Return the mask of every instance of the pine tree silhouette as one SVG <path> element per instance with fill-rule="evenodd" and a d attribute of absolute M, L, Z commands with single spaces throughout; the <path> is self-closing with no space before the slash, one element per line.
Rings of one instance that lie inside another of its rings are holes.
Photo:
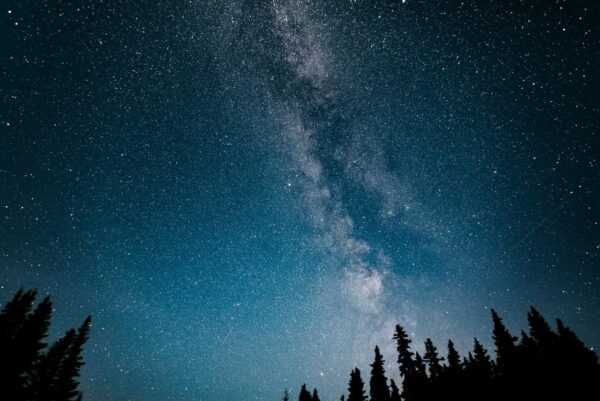
<path fill-rule="evenodd" d="M 558 393 L 564 399 L 569 396 L 574 398 L 583 399 L 597 391 L 597 384 L 600 379 L 600 367 L 596 354 L 585 346 L 583 342 L 579 339 L 573 331 L 566 327 L 560 319 L 557 319 L 558 337 L 555 356 L 557 366 L 567 366 L 570 368 L 564 372 L 557 372 L 553 375 L 563 374 L 561 378 L 568 388 L 573 389 L 569 392 L 562 390 Z"/>
<path fill-rule="evenodd" d="M 390 397 L 389 390 L 387 383 L 387 379 L 385 375 L 384 361 L 379 349 L 377 345 L 375 348 L 375 358 L 373 364 L 369 365 L 372 367 L 371 373 L 370 384 L 370 401 L 389 401 Z"/>
<path fill-rule="evenodd" d="M 454 346 L 453 342 L 450 339 L 448 342 L 448 352 L 447 356 L 448 364 L 448 368 L 457 370 L 461 370 L 461 366 L 460 357 Z"/>
<path fill-rule="evenodd" d="M 0 398 L 15 401 L 73 401 L 81 399 L 81 392 L 77 391 L 79 371 L 83 363 L 81 355 L 83 345 L 88 340 L 90 319 L 89 316 L 77 331 L 69 330 L 65 336 L 54 343 L 47 351 L 43 352 L 47 345 L 43 340 L 47 335 L 52 312 L 52 305 L 49 297 L 44 298 L 32 311 L 37 291 L 24 292 L 21 288 L 15 295 L 0 311 L 0 379 Z"/>
<path fill-rule="evenodd" d="M 465 378 L 464 377 L 463 366 L 460 360 L 460 356 L 456 350 L 453 342 L 449 339 L 447 357 L 448 365 L 443 367 L 438 380 L 438 399 L 449 400 L 458 400 L 463 399 Z"/>
<path fill-rule="evenodd" d="M 391 390 L 390 395 L 390 401 L 401 401 L 401 398 L 399 390 L 394 380 L 392 378 L 390 381 L 390 386 Z"/>
<path fill-rule="evenodd" d="M 433 379 L 438 378 L 442 370 L 441 362 L 444 358 L 439 356 L 436 348 L 430 338 L 427 338 L 425 342 L 425 351 L 424 360 L 426 361 L 429 371 L 430 377 Z"/>
<path fill-rule="evenodd" d="M 405 331 L 400 325 L 396 325 L 395 332 L 393 337 L 396 341 L 398 354 L 398 362 L 400 375 L 403 379 L 401 396 L 407 401 L 418 401 L 419 382 L 415 362 L 413 359 L 413 353 L 410 349 L 411 341 Z"/>
<path fill-rule="evenodd" d="M 493 328 L 492 335 L 496 349 L 496 362 L 500 370 L 512 368 L 515 362 L 516 350 L 515 342 L 517 338 L 511 335 L 507 328 L 504 325 L 501 319 L 494 309 L 492 309 Z"/>
<path fill-rule="evenodd" d="M 299 401 L 312 401 L 312 397 L 309 391 L 307 390 L 306 385 L 307 384 L 303 384 L 300 391 L 299 396 Z"/>
<path fill-rule="evenodd" d="M 557 335 L 552 330 L 544 317 L 532 306 L 531 306 L 529 311 L 527 315 L 528 322 L 530 329 L 530 334 L 533 339 L 537 342 L 539 346 L 544 347 L 551 347 L 555 344 L 558 339 Z"/>
<path fill-rule="evenodd" d="M 355 369 L 351 371 L 350 379 L 348 389 L 349 394 L 348 395 L 347 401 L 366 401 L 367 399 L 364 388 L 364 383 L 361 377 L 361 373 L 359 369 L 355 367 Z"/>
<path fill-rule="evenodd" d="M 289 401 L 289 392 L 287 388 L 286 390 L 285 388 L 284 393 L 283 401 Z"/>
<path fill-rule="evenodd" d="M 311 396 L 312 401 L 320 401 L 320 399 L 318 395 L 318 392 L 316 388 L 315 387 L 313 391 L 312 398 Z"/>

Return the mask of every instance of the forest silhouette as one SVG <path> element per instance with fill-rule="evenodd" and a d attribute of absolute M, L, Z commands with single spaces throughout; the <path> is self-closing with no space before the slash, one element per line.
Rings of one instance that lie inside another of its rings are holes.
<path fill-rule="evenodd" d="M 545 318 L 532 306 L 527 314 L 529 333 L 522 331 L 519 338 L 511 334 L 495 311 L 491 310 L 493 323 L 492 337 L 496 356 L 495 361 L 477 338 L 473 339 L 473 350 L 461 358 L 452 341 L 448 341 L 446 355 L 442 356 L 429 337 L 425 342 L 425 353 L 421 355 L 411 349 L 411 340 L 402 326 L 397 325 L 393 336 L 398 354 L 397 359 L 401 380 L 401 390 L 393 379 L 388 380 L 385 374 L 384 358 L 376 345 L 374 362 L 370 365 L 369 398 L 366 394 L 365 385 L 358 367 L 351 370 L 347 396 L 342 394 L 341 401 L 539 401 L 575 401 L 600 400 L 600 366 L 595 352 L 587 347 L 560 319 L 556 320 L 557 329 L 553 331 Z M 303 384 L 298 401 L 316 401 Z"/>
<path fill-rule="evenodd" d="M 599 400 L 600 366 L 595 352 L 587 347 L 560 319 L 556 319 L 556 330 L 552 329 L 546 319 L 532 306 L 527 315 L 529 332 L 522 331 L 519 338 L 511 334 L 495 311 L 491 310 L 493 323 L 492 337 L 497 358 L 493 359 L 478 339 L 474 339 L 472 351 L 461 358 L 452 341 L 448 341 L 446 355 L 442 356 L 431 340 L 426 339 L 423 356 L 411 349 L 411 340 L 402 326 L 396 325 L 393 337 L 396 343 L 398 365 L 400 376 L 400 387 L 392 377 L 388 382 L 385 372 L 385 361 L 377 345 L 374 350 L 375 356 L 371 366 L 368 396 L 359 367 L 352 369 L 348 386 L 348 394 L 341 397 L 341 401 L 476 401 L 520 401 Z M 82 393 L 79 389 L 80 370 L 84 363 L 81 353 L 89 335 L 91 317 L 86 318 L 79 328 L 69 330 L 51 345 L 45 343 L 52 315 L 52 306 L 49 295 L 35 306 L 36 290 L 24 291 L 20 289 L 0 312 L 0 399 L 10 401 L 82 401 Z M 317 389 L 310 392 L 305 384 L 300 388 L 298 401 L 321 401 Z M 289 394 L 286 389 L 283 400 L 289 401 Z"/>

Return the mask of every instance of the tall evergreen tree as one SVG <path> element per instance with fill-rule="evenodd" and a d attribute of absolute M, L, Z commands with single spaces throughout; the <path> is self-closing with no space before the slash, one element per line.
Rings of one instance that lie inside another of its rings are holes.
<path fill-rule="evenodd" d="M 448 366 L 443 368 L 438 381 L 438 399 L 451 401 L 456 400 L 464 399 L 464 378 L 463 365 L 461 364 L 460 357 L 453 343 L 450 339 L 448 342 L 448 352 L 447 356 Z"/>
<path fill-rule="evenodd" d="M 489 377 L 491 378 L 492 363 L 487 351 L 482 345 L 476 337 L 474 340 L 474 346 L 472 360 L 473 367 L 477 370 L 480 375 Z"/>
<path fill-rule="evenodd" d="M 531 306 L 529 311 L 527 315 L 528 322 L 530 329 L 530 335 L 540 346 L 545 347 L 551 347 L 557 341 L 558 337 L 552 330 L 544 317 L 532 306 Z"/>
<path fill-rule="evenodd" d="M 27 398 L 29 384 L 34 366 L 39 359 L 42 350 L 47 345 L 42 341 L 47 335 L 52 309 L 49 297 L 47 297 L 32 310 L 37 291 L 24 292 L 20 289 L 12 300 L 7 303 L 0 313 L 0 357 L 0 388 L 9 393 L 14 401 L 22 400 Z"/>
<path fill-rule="evenodd" d="M 318 392 L 316 388 L 314 388 L 312 396 L 312 401 L 320 401 L 320 399 L 318 395 Z"/>
<path fill-rule="evenodd" d="M 390 401 L 401 401 L 401 398 L 399 390 L 394 380 L 392 378 L 390 381 L 390 386 L 391 390 L 390 395 Z"/>
<path fill-rule="evenodd" d="M 61 399 L 67 401 L 75 401 L 80 395 L 78 389 L 78 383 L 77 379 L 80 374 L 80 370 L 84 363 L 81 354 L 83 350 L 83 346 L 87 341 L 89 337 L 89 332 L 92 318 L 88 316 L 83 323 L 78 329 L 75 337 L 62 364 L 61 371 L 57 381 L 59 392 L 62 394 Z"/>
<path fill-rule="evenodd" d="M 312 401 L 312 397 L 309 391 L 307 390 L 306 385 L 307 384 L 303 384 L 300 391 L 299 396 L 299 401 Z"/>
<path fill-rule="evenodd" d="M 421 385 L 422 381 L 422 376 L 419 372 L 418 361 L 413 358 L 413 353 L 410 349 L 411 341 L 405 331 L 400 325 L 396 325 L 395 333 L 393 338 L 396 340 L 398 355 L 398 361 L 400 374 L 403 379 L 402 388 L 402 397 L 407 401 L 418 401 L 420 397 Z"/>
<path fill-rule="evenodd" d="M 359 369 L 355 368 L 351 373 L 348 389 L 349 393 L 347 401 L 366 401 L 367 399 L 364 388 L 364 383 L 361 377 L 361 373 Z"/>
<path fill-rule="evenodd" d="M 83 361 L 81 355 L 83 345 L 88 340 L 90 319 L 86 319 L 78 330 L 69 330 L 65 336 L 57 341 L 45 352 L 47 346 L 45 342 L 52 312 L 52 307 L 49 296 L 45 298 L 33 309 L 36 292 L 19 290 L 13 298 L 4 306 L 0 312 L 0 399 L 9 399 L 13 401 L 75 401 L 81 399 L 81 392 L 77 390 L 78 378 Z"/>
<path fill-rule="evenodd" d="M 460 370 L 461 366 L 460 357 L 454 346 L 454 344 L 450 339 L 448 342 L 448 355 L 447 353 L 448 366 L 451 370 L 452 369 Z"/>
<path fill-rule="evenodd" d="M 425 342 L 425 351 L 424 359 L 427 363 L 429 370 L 430 377 L 433 379 L 437 378 L 440 374 L 442 370 L 441 362 L 444 358 L 439 357 L 437 350 L 430 338 L 427 338 Z"/>
<path fill-rule="evenodd" d="M 562 352 L 570 357 L 573 362 L 586 369 L 598 369 L 598 358 L 595 352 L 586 347 L 585 345 L 569 327 L 565 327 L 561 319 L 556 319 L 559 339 L 558 340 Z"/>
<path fill-rule="evenodd" d="M 373 364 L 369 365 L 372 367 L 371 373 L 370 384 L 370 401 L 389 401 L 390 396 L 388 387 L 387 383 L 387 379 L 385 375 L 384 361 L 379 349 L 377 345 L 375 348 L 375 358 Z"/>
<path fill-rule="evenodd" d="M 492 336 L 496 349 L 496 362 L 500 370 L 509 369 L 515 364 L 516 348 L 515 342 L 517 338 L 511 335 L 507 328 L 504 325 L 501 319 L 494 309 L 492 309 L 493 329 Z"/>
<path fill-rule="evenodd" d="M 283 401 L 289 401 L 289 392 L 287 388 L 286 390 L 285 388 L 284 393 Z"/>

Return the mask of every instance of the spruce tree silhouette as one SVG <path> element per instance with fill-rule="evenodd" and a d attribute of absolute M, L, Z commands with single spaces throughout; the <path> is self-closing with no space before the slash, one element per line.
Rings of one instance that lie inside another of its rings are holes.
<path fill-rule="evenodd" d="M 426 366 L 424 361 L 417 351 L 415 354 L 414 367 L 415 365 L 415 377 L 413 383 L 414 393 L 417 399 L 429 400 L 432 396 L 432 389 L 430 385 L 426 369 Z"/>
<path fill-rule="evenodd" d="M 349 394 L 348 395 L 347 401 L 366 401 L 367 399 L 364 388 L 364 383 L 361 377 L 361 373 L 359 369 L 355 367 L 355 369 L 351 371 L 350 379 L 348 387 Z"/>
<path fill-rule="evenodd" d="M 401 398 L 399 390 L 394 380 L 392 378 L 390 381 L 390 386 L 391 390 L 390 395 L 390 401 L 401 401 Z"/>
<path fill-rule="evenodd" d="M 447 357 L 448 365 L 443 367 L 438 381 L 439 385 L 438 398 L 446 400 L 458 400 L 463 398 L 464 390 L 464 377 L 463 366 L 460 360 L 460 356 L 456 350 L 453 342 L 449 339 L 448 344 L 448 350 Z"/>
<path fill-rule="evenodd" d="M 289 392 L 287 388 L 286 390 L 285 388 L 284 393 L 283 401 L 289 401 Z"/>
<path fill-rule="evenodd" d="M 557 318 L 558 340 L 556 350 L 556 355 L 557 363 L 561 366 L 569 367 L 563 375 L 562 379 L 572 390 L 569 392 L 561 391 L 560 395 L 564 398 L 569 396 L 573 398 L 585 399 L 586 394 L 593 394 L 600 379 L 600 365 L 598 365 L 598 359 L 595 353 L 587 348 L 574 332 L 565 326 L 561 320 Z"/>
<path fill-rule="evenodd" d="M 410 348 L 411 341 L 405 331 L 400 325 L 396 325 L 395 332 L 393 337 L 396 341 L 398 354 L 398 360 L 400 376 L 403 378 L 402 389 L 402 396 L 405 401 L 418 401 L 418 378 L 415 363 L 413 359 L 413 354 Z"/>
<path fill-rule="evenodd" d="M 459 353 L 455 350 L 454 344 L 450 339 L 448 342 L 448 352 L 447 356 L 448 364 L 448 368 L 460 371 L 462 367 L 461 365 Z"/>
<path fill-rule="evenodd" d="M 425 342 L 425 351 L 424 360 L 426 361 L 431 379 L 436 379 L 440 375 L 442 371 L 442 367 L 441 362 L 444 358 L 438 355 L 437 349 L 430 338 L 427 338 Z"/>
<path fill-rule="evenodd" d="M 307 384 L 303 384 L 300 391 L 299 396 L 299 401 L 312 401 L 312 397 L 309 391 L 307 390 L 306 385 Z"/>
<path fill-rule="evenodd" d="M 316 388 L 314 388 L 312 396 L 312 401 L 320 401 L 320 399 L 318 395 L 318 392 Z"/>
<path fill-rule="evenodd" d="M 473 354 L 469 353 L 469 363 L 465 373 L 467 377 L 467 395 L 466 399 L 471 400 L 478 400 L 485 399 L 490 400 L 495 398 L 493 393 L 492 382 L 492 363 L 487 351 L 481 344 L 478 339 L 474 339 L 474 345 Z"/>
<path fill-rule="evenodd" d="M 21 288 L 15 295 L 3 308 L 0 312 L 0 360 L 0 390 L 5 394 L 11 394 L 15 400 L 20 400 L 25 398 L 25 381 L 24 377 L 28 370 L 28 366 L 33 362 L 31 355 L 36 358 L 35 350 L 31 349 L 23 349 L 26 342 L 31 341 L 36 339 L 21 339 L 20 335 L 23 331 L 25 323 L 28 319 L 36 295 L 36 291 L 30 291 L 24 292 Z M 41 337 L 37 340 L 41 341 Z"/>
<path fill-rule="evenodd" d="M 515 342 L 517 338 L 511 335 L 507 328 L 504 325 L 501 319 L 494 309 L 492 309 L 493 328 L 492 335 L 496 349 L 496 363 L 500 371 L 512 368 L 515 362 L 516 350 Z"/>
<path fill-rule="evenodd" d="M 442 375 L 444 369 L 441 362 L 444 358 L 439 356 L 437 349 L 430 338 L 427 338 L 425 342 L 425 354 L 423 359 L 426 362 L 429 373 L 429 388 L 428 393 L 430 398 L 437 399 L 442 391 L 443 380 Z"/>
<path fill-rule="evenodd" d="M 371 373 L 370 384 L 370 401 L 389 401 L 390 397 L 389 390 L 387 383 L 387 379 L 385 375 L 384 361 L 379 349 L 377 345 L 375 348 L 375 358 L 373 364 L 369 365 L 372 367 Z"/>
<path fill-rule="evenodd" d="M 21 288 L 15 295 L 0 311 L 0 379 L 0 399 L 15 401 L 72 401 L 81 399 L 82 394 L 77 389 L 78 385 L 77 378 L 83 362 L 81 357 L 82 347 L 88 338 L 90 322 L 89 316 L 77 331 L 69 330 L 65 336 L 54 343 L 47 351 L 42 352 L 48 345 L 42 341 L 47 335 L 52 312 L 52 305 L 49 297 L 44 298 L 32 311 L 37 291 L 24 292 Z"/>
<path fill-rule="evenodd" d="M 496 382 L 496 391 L 499 398 L 505 398 L 521 392 L 523 387 L 522 383 L 528 375 L 524 374 L 523 367 L 518 358 L 518 352 L 516 342 L 517 338 L 512 335 L 505 326 L 496 311 L 493 308 L 491 311 L 493 324 L 492 337 L 495 345 L 496 361 L 496 366 L 495 373 L 497 377 Z"/>

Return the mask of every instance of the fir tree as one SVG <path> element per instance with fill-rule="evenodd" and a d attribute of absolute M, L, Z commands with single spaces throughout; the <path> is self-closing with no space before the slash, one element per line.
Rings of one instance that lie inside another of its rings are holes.
<path fill-rule="evenodd" d="M 512 336 L 508 330 L 504 325 L 501 319 L 494 309 L 492 309 L 493 329 L 492 336 L 496 349 L 496 356 L 497 354 L 496 362 L 500 370 L 509 369 L 515 364 L 515 357 L 516 349 L 515 342 L 517 338 Z"/>
<path fill-rule="evenodd" d="M 425 351 L 424 359 L 427 363 L 429 370 L 430 377 L 433 379 L 437 378 L 441 374 L 442 368 L 440 362 L 444 359 L 439 357 L 437 350 L 430 338 L 427 338 L 425 342 L 425 347 L 426 353 Z"/>
<path fill-rule="evenodd" d="M 366 401 L 367 399 L 364 388 L 364 383 L 361 377 L 361 373 L 359 369 L 355 368 L 356 369 L 352 370 L 348 389 L 349 393 L 347 401 Z"/>
<path fill-rule="evenodd" d="M 61 369 L 57 379 L 57 386 L 61 400 L 70 401 L 75 401 L 81 393 L 77 390 L 78 384 L 77 378 L 80 374 L 80 368 L 84 364 L 81 354 L 83 350 L 83 346 L 88 339 L 91 321 L 91 317 L 87 317 L 78 330 L 71 344 L 64 360 L 63 360 Z"/>
<path fill-rule="evenodd" d="M 491 360 L 486 349 L 482 345 L 476 337 L 474 340 L 474 346 L 472 360 L 471 362 L 473 366 L 473 368 L 477 370 L 479 375 L 484 376 L 491 377 L 491 373 L 492 367 Z"/>
<path fill-rule="evenodd" d="M 395 333 L 393 337 L 396 341 L 397 345 L 398 356 L 398 360 L 400 375 L 404 377 L 409 376 L 414 370 L 414 363 L 412 359 L 413 354 L 410 350 L 410 345 L 411 341 L 404 330 L 400 325 L 396 325 Z"/>
<path fill-rule="evenodd" d="M 370 401 L 389 401 L 390 396 L 389 391 L 387 384 L 387 379 L 385 375 L 384 361 L 379 349 L 377 345 L 375 348 L 375 358 L 373 364 L 369 365 L 372 367 L 371 373 L 370 386 Z"/>
<path fill-rule="evenodd" d="M 464 385 L 463 365 L 461 364 L 460 357 L 454 346 L 453 342 L 449 339 L 448 344 L 448 355 L 447 353 L 448 366 L 443 368 L 438 381 L 438 391 L 437 389 L 438 398 L 450 401 L 463 399 Z"/>
<path fill-rule="evenodd" d="M 0 310 L 0 383 L 0 399 L 9 399 L 13 401 L 47 401 L 73 401 L 80 400 L 82 395 L 77 389 L 80 369 L 83 364 L 81 353 L 89 334 L 90 318 L 87 318 L 78 330 L 69 330 L 65 336 L 57 341 L 45 352 L 47 345 L 44 341 L 49 327 L 52 310 L 50 298 L 46 297 L 33 309 L 36 292 L 19 290 L 13 298 Z"/>
<path fill-rule="evenodd" d="M 289 392 L 287 388 L 286 390 L 285 388 L 284 393 L 283 401 L 289 401 Z"/>
<path fill-rule="evenodd" d="M 532 305 L 527 315 L 528 322 L 530 329 L 530 335 L 540 346 L 545 347 L 551 347 L 556 341 L 558 339 L 556 333 L 554 333 L 545 319 Z"/>
<path fill-rule="evenodd" d="M 391 392 L 390 397 L 390 401 L 401 401 L 401 398 L 399 390 L 396 384 L 392 378 L 390 381 Z"/>
<path fill-rule="evenodd" d="M 312 396 L 312 401 L 320 401 L 320 399 L 318 395 L 318 392 L 316 388 L 314 388 Z"/>
<path fill-rule="evenodd" d="M 299 401 L 312 401 L 312 397 L 309 391 L 307 390 L 306 385 L 307 384 L 303 384 L 300 391 L 299 396 Z"/>
<path fill-rule="evenodd" d="M 447 357 L 448 363 L 448 367 L 451 369 L 460 370 L 461 366 L 460 357 L 454 346 L 453 342 L 450 339 L 448 342 L 448 353 Z"/>

